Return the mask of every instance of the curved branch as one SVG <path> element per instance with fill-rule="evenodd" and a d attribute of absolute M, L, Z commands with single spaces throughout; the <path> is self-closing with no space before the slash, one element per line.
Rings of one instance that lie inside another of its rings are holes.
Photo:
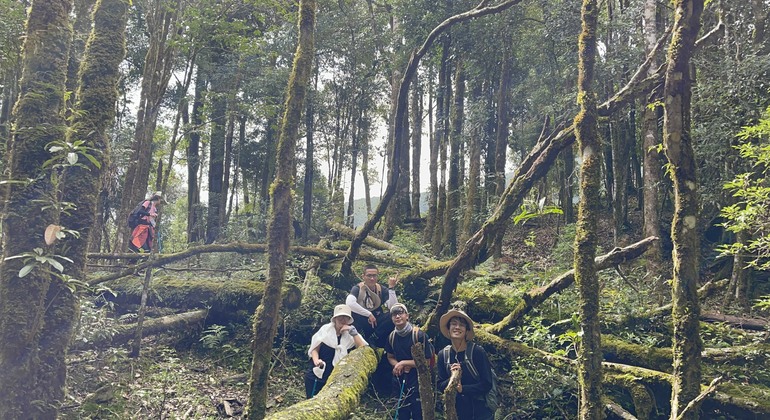
<path fill-rule="evenodd" d="M 395 193 L 400 170 L 398 157 L 401 153 L 407 109 L 409 86 L 417 70 L 420 60 L 427 52 L 439 35 L 455 24 L 483 16 L 500 12 L 521 2 L 521 0 L 509 0 L 494 6 L 485 7 L 487 0 L 483 0 L 474 9 L 449 17 L 436 27 L 428 36 L 420 48 L 412 53 L 399 86 L 394 123 L 394 135 L 392 155 L 390 159 L 391 169 L 386 189 L 377 207 L 372 215 L 359 230 L 356 236 L 351 242 L 340 269 L 342 276 L 352 277 L 352 265 L 358 256 L 361 245 L 367 236 L 385 213 L 388 205 Z"/>

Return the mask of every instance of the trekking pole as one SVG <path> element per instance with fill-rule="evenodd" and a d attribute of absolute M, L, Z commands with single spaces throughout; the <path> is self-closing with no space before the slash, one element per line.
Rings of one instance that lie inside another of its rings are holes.
<path fill-rule="evenodd" d="M 398 415 L 401 404 L 404 391 L 405 381 L 405 377 L 403 380 L 402 378 L 399 396 L 397 403 L 395 417 L 394 415 L 394 420 L 398 420 Z"/>

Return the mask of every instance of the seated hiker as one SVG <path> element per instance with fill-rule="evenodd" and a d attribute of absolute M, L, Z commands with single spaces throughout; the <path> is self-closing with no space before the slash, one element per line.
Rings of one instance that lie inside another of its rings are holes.
<path fill-rule="evenodd" d="M 389 311 L 395 328 L 390 334 L 384 348 L 387 354 L 387 358 L 392 368 L 392 374 L 395 380 L 394 385 L 398 387 L 395 391 L 398 396 L 397 411 L 397 418 L 405 420 L 412 419 L 420 420 L 423 418 L 416 365 L 411 352 L 412 346 L 418 341 L 424 345 L 424 355 L 427 360 L 432 360 L 434 352 L 433 347 L 426 333 L 420 330 L 409 322 L 409 314 L 404 304 L 396 303 Z"/>
<path fill-rule="evenodd" d="M 494 413 L 487 402 L 487 394 L 492 391 L 493 383 L 493 374 L 491 365 L 484 348 L 470 341 L 474 338 L 473 322 L 469 316 L 460 310 L 450 310 L 440 318 L 439 324 L 442 335 L 451 340 L 451 345 L 447 345 L 438 355 L 437 369 L 438 379 L 437 388 L 441 393 L 446 389 L 452 372 L 458 369 L 462 370 L 461 381 L 458 385 L 455 406 L 459 420 L 490 420 L 494 418 Z"/>
<path fill-rule="evenodd" d="M 158 215 L 157 207 L 161 200 L 162 196 L 161 192 L 157 190 L 149 199 L 144 201 L 132 211 L 132 216 L 136 215 L 136 225 L 133 229 L 129 245 L 129 249 L 135 252 L 150 252 L 152 248 L 155 231 L 156 218 Z"/>
<path fill-rule="evenodd" d="M 371 339 L 376 346 L 383 347 L 388 334 L 392 331 L 394 327 L 390 316 L 384 312 L 384 305 L 390 308 L 398 302 L 393 288 L 398 284 L 398 277 L 392 277 L 388 278 L 388 288 L 378 283 L 378 268 L 372 264 L 364 266 L 363 281 L 354 286 L 346 299 L 346 303 L 352 310 L 355 323 L 367 339 Z"/>
<path fill-rule="evenodd" d="M 330 323 L 322 325 L 312 337 L 308 353 L 310 359 L 310 365 L 304 375 L 306 395 L 310 399 L 322 389 L 333 369 L 340 359 L 347 355 L 349 349 L 368 345 L 352 324 L 353 320 L 350 308 L 346 305 L 342 304 L 336 306 Z"/>

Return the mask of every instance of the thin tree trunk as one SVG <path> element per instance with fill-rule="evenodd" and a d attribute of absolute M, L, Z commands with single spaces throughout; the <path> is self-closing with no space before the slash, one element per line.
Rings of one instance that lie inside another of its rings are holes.
<path fill-rule="evenodd" d="M 582 6 L 582 29 L 579 40 L 578 89 L 578 100 L 580 111 L 575 119 L 575 134 L 582 156 L 580 200 L 575 242 L 575 279 L 579 294 L 579 313 L 582 338 L 578 351 L 579 418 L 589 420 L 602 418 L 603 406 L 601 402 L 602 392 L 602 366 L 601 339 L 599 317 L 599 285 L 595 262 L 597 239 L 597 221 L 599 214 L 600 169 L 601 165 L 600 144 L 598 137 L 596 93 L 592 89 L 596 56 L 596 35 L 598 12 L 596 0 L 584 0 Z"/>
<path fill-rule="evenodd" d="M 614 243 L 618 247 L 623 230 L 625 219 L 624 205 L 627 197 L 627 186 L 629 162 L 629 154 L 631 145 L 636 143 L 627 137 L 627 131 L 622 128 L 625 125 L 619 123 L 615 125 L 615 131 L 612 138 L 613 170 L 614 178 L 612 202 L 613 215 L 614 227 L 613 225 Z"/>
<path fill-rule="evenodd" d="M 212 95 L 210 124 L 211 128 L 209 143 L 208 194 L 208 215 L 206 223 L 206 243 L 211 244 L 219 238 L 222 228 L 222 195 L 226 193 L 224 186 L 225 151 L 228 133 L 227 95 L 230 88 L 229 78 L 233 75 L 227 71 L 214 72 L 209 76 L 210 90 Z M 215 69 L 222 69 L 227 68 L 231 61 L 229 56 L 230 52 L 229 48 L 221 46 L 218 42 L 212 42 L 210 46 L 212 56 L 210 64 Z"/>
<path fill-rule="evenodd" d="M 421 201 L 420 170 L 421 151 L 422 145 L 423 105 L 423 90 L 420 86 L 416 86 L 412 93 L 412 144 L 412 156 L 411 205 L 411 212 L 410 217 L 414 219 L 419 219 L 421 215 L 420 208 Z"/>
<path fill-rule="evenodd" d="M 188 243 L 192 243 L 197 242 L 201 239 L 199 235 L 202 218 L 200 206 L 200 185 L 198 181 L 201 160 L 200 153 L 200 131 L 203 125 L 202 111 L 203 105 L 203 96 L 206 90 L 207 83 L 203 63 L 198 63 L 194 96 L 192 107 L 192 126 L 189 132 L 189 143 L 186 151 L 187 155 L 187 187 L 188 192 L 187 199 L 187 235 Z M 186 113 L 183 111 L 182 115 L 185 127 L 189 124 L 185 121 Z"/>
<path fill-rule="evenodd" d="M 279 322 L 280 297 L 285 275 L 287 255 L 291 236 L 291 218 L 292 196 L 296 166 L 296 141 L 309 79 L 312 72 L 314 49 L 315 13 L 316 5 L 314 0 L 299 0 L 299 38 L 292 71 L 287 92 L 285 111 L 281 127 L 278 148 L 276 177 L 271 188 L 271 220 L 268 233 L 268 243 L 270 251 L 268 258 L 268 278 L 264 297 L 262 302 L 256 311 L 252 341 L 252 363 L 249 384 L 249 398 L 245 417 L 249 419 L 260 419 L 265 417 L 268 379 L 273 342 Z"/>
<path fill-rule="evenodd" d="M 314 96 L 317 90 L 314 86 L 313 90 L 309 90 L 307 99 L 305 124 L 306 132 L 306 152 L 304 165 L 305 167 L 303 189 L 303 227 L 302 238 L 305 243 L 309 240 L 312 220 L 313 206 L 313 190 L 315 170 L 314 151 L 314 121 L 315 115 L 314 100 Z M 318 75 L 318 66 L 315 66 L 315 84 L 317 87 Z M 362 163 L 362 172 L 366 166 Z"/>
<path fill-rule="evenodd" d="M 50 142 L 65 140 L 65 123 L 61 115 L 63 105 L 69 46 L 72 34 L 69 19 L 72 6 L 72 0 L 34 1 L 28 15 L 23 51 L 20 95 L 13 112 L 15 127 L 11 141 L 8 166 L 10 179 L 27 180 L 31 182 L 10 185 L 2 216 L 2 241 L 3 263 L 0 267 L 0 370 L 0 412 L 6 418 L 55 418 L 59 401 L 64 398 L 63 377 L 50 378 L 45 382 L 39 382 L 39 374 L 49 371 L 48 367 L 58 371 L 64 366 L 63 353 L 60 360 L 45 360 L 49 349 L 40 347 L 50 288 L 53 279 L 48 268 L 38 265 L 24 277 L 20 277 L 20 269 L 32 261 L 18 257 L 24 255 L 35 255 L 35 248 L 41 248 L 46 256 L 56 254 L 58 247 L 44 244 L 42 234 L 50 224 L 58 224 L 60 214 L 51 206 L 41 205 L 51 192 L 59 192 L 60 185 L 54 183 L 48 169 L 42 167 L 51 156 L 48 150 Z M 67 343 L 71 337 L 63 337 Z"/>
<path fill-rule="evenodd" d="M 661 170 L 662 164 L 660 159 L 658 125 L 658 107 L 650 107 L 650 103 L 656 103 L 657 97 L 652 90 L 642 114 L 642 129 L 643 143 L 642 147 L 643 159 L 643 218 L 644 224 L 643 231 L 645 236 L 661 237 L 660 224 L 660 197 Z M 660 243 L 652 245 L 647 258 L 647 269 L 654 283 L 658 301 L 662 304 L 664 299 L 668 294 L 667 276 L 663 275 L 661 268 L 662 264 L 662 251 Z M 645 0 L 644 11 L 644 28 L 645 50 L 648 55 L 655 49 L 657 34 L 657 0 Z M 653 54 L 647 74 L 652 75 L 657 67 L 657 60 Z"/>
<path fill-rule="evenodd" d="M 354 213 L 355 181 L 358 168 L 358 157 L 361 132 L 361 126 L 363 118 L 363 110 L 359 107 L 356 112 L 358 112 L 354 129 L 353 127 L 351 150 L 351 180 L 348 201 L 346 225 L 350 227 L 354 227 Z"/>
<path fill-rule="evenodd" d="M 447 63 L 449 55 L 449 38 L 447 35 L 442 47 L 441 60 L 439 64 L 438 80 L 435 97 L 436 117 L 435 131 L 431 132 L 430 155 L 429 171 L 430 173 L 430 185 L 428 194 L 428 213 L 427 222 L 423 237 L 424 243 L 430 243 L 434 255 L 437 253 L 436 248 L 433 242 L 434 235 L 438 225 L 437 221 L 442 219 L 438 218 L 439 188 L 438 176 L 439 162 L 439 153 L 443 137 L 443 133 L 445 117 L 444 101 L 445 91 L 445 78 Z"/>
<path fill-rule="evenodd" d="M 476 131 L 476 129 L 481 130 L 482 126 L 475 126 L 469 140 L 469 171 L 467 179 L 466 192 L 466 207 L 460 236 L 463 242 L 469 238 L 476 231 L 478 227 L 474 220 L 480 211 L 479 201 L 480 176 L 481 178 L 481 141 L 482 133 Z"/>
<path fill-rule="evenodd" d="M 460 206 L 460 170 L 462 134 L 464 115 L 465 87 L 465 76 L 463 58 L 458 56 L 456 63 L 454 86 L 454 101 L 450 117 L 451 131 L 449 138 L 450 142 L 449 169 L 444 225 L 446 227 L 443 241 L 446 247 L 446 252 L 452 256 L 457 252 L 458 229 L 458 222 L 453 215 Z"/>
<path fill-rule="evenodd" d="M 702 342 L 699 333 L 699 319 L 700 309 L 697 292 L 699 244 L 698 237 L 698 202 L 696 166 L 691 135 L 691 76 L 690 59 L 700 25 L 700 18 L 704 4 L 703 0 L 676 0 L 674 28 L 668 54 L 664 92 L 664 139 L 665 152 L 671 166 L 675 197 L 675 209 L 671 234 L 674 246 L 673 255 L 673 302 L 672 317 L 674 329 L 673 345 L 674 361 L 674 380 L 672 384 L 671 419 L 678 419 L 682 413 L 685 419 L 698 419 L 698 409 L 683 412 L 687 404 L 700 394 Z"/>

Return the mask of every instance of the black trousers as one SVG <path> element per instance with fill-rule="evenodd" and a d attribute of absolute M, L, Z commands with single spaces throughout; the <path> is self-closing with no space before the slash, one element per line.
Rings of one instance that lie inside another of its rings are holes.
<path fill-rule="evenodd" d="M 353 312 L 352 314 L 354 321 L 354 325 L 359 333 L 373 346 L 383 348 L 388 339 L 389 334 L 395 329 L 395 327 L 389 314 L 380 312 L 379 315 L 375 315 L 377 322 L 376 327 L 372 327 L 369 323 L 368 318 Z"/>

